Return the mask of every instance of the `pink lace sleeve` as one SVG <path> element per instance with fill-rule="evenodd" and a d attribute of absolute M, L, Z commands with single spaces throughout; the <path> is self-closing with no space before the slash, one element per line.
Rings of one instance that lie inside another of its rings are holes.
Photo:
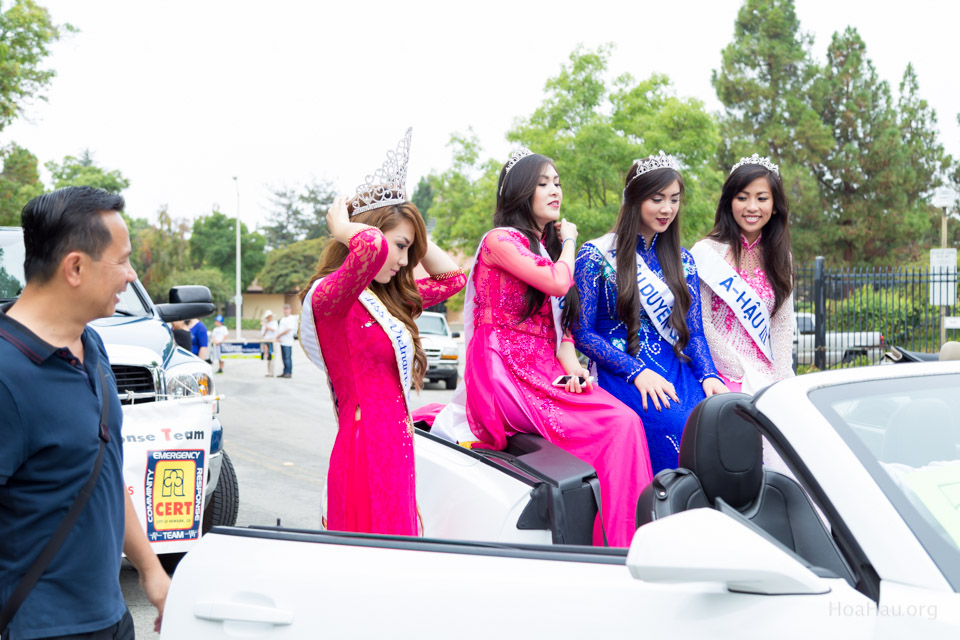
<path fill-rule="evenodd" d="M 460 291 L 466 285 L 466 275 L 461 271 L 455 275 L 438 280 L 431 277 L 417 280 L 417 286 L 423 302 L 423 307 L 426 308 L 437 304 L 445 300 Z"/>
<path fill-rule="evenodd" d="M 564 296 L 573 285 L 573 275 L 569 267 L 564 263 L 554 263 L 547 255 L 537 255 L 530 250 L 527 240 L 520 234 L 498 230 L 490 233 L 484 241 L 483 250 L 485 259 L 491 266 L 495 266 L 509 273 L 529 285 L 550 296 Z"/>
<path fill-rule="evenodd" d="M 325 277 L 314 292 L 312 301 L 314 317 L 318 319 L 346 314 L 352 304 L 383 266 L 387 259 L 388 249 L 385 237 L 378 229 L 370 228 L 359 232 L 350 239 L 349 252 L 343 264 L 333 273 Z"/>

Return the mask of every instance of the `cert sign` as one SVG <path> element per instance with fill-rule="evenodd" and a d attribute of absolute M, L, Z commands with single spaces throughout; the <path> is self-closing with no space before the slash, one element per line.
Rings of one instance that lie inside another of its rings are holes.
<path fill-rule="evenodd" d="M 145 484 L 145 501 L 148 539 L 155 541 L 194 539 L 199 538 L 203 493 L 203 482 L 205 469 L 203 449 L 148 451 Z"/>

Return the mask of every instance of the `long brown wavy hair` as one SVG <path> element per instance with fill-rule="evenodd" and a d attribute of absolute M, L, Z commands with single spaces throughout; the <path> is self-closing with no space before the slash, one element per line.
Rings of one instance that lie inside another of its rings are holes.
<path fill-rule="evenodd" d="M 616 236 L 617 315 L 627 328 L 627 351 L 635 357 L 639 351 L 640 312 L 641 306 L 636 276 L 636 258 L 638 237 L 641 233 L 641 204 L 676 181 L 679 183 L 681 200 L 676 216 L 667 229 L 656 238 L 656 252 L 667 284 L 676 299 L 668 321 L 677 334 L 677 340 L 672 349 L 681 361 L 689 361 L 688 357 L 682 352 L 689 340 L 689 330 L 686 323 L 686 315 L 691 303 L 691 297 L 684 275 L 680 239 L 680 215 L 683 203 L 684 185 L 681 174 L 670 168 L 657 169 L 643 174 L 630 181 L 638 169 L 635 163 L 627 173 L 623 200 L 614 229 Z"/>
<path fill-rule="evenodd" d="M 414 227 L 414 237 L 408 251 L 408 263 L 385 285 L 372 280 L 368 288 L 383 302 L 391 315 L 403 322 L 413 337 L 414 357 L 412 380 L 416 390 L 422 389 L 424 376 L 427 369 L 427 360 L 420 342 L 418 328 L 414 320 L 422 313 L 422 302 L 413 273 L 414 269 L 424 256 L 427 249 L 427 231 L 421 215 L 415 206 L 410 201 L 369 210 L 351 218 L 351 222 L 366 224 L 386 232 L 396 227 L 405 219 Z M 349 252 L 348 247 L 339 241 L 330 241 L 320 258 L 314 274 L 299 295 L 302 304 L 310 304 L 304 301 L 306 294 L 315 281 L 336 271 L 344 262 Z M 349 202 L 347 211 L 352 211 L 355 203 Z"/>
<path fill-rule="evenodd" d="M 774 213 L 762 230 L 760 244 L 762 249 L 763 267 L 775 295 L 774 314 L 793 292 L 793 273 L 789 224 L 789 206 L 781 177 L 760 165 L 748 164 L 738 168 L 729 175 L 723 186 L 715 217 L 715 225 L 707 236 L 732 247 L 735 263 L 739 269 L 741 253 L 741 231 L 733 215 L 732 200 L 757 178 L 766 178 L 770 187 Z"/>

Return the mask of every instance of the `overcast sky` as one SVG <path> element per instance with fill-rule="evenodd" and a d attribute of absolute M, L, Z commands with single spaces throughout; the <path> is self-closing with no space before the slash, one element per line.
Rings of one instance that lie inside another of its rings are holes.
<path fill-rule="evenodd" d="M 371 1 L 353 2 L 170 0 L 150 3 L 125 0 L 39 0 L 58 23 L 69 22 L 81 31 L 56 44 L 47 64 L 57 72 L 44 101 L 30 105 L 27 116 L 0 133 L 0 145 L 15 141 L 35 153 L 42 163 L 90 149 L 99 165 L 121 171 L 132 183 L 126 193 L 128 214 L 151 218 L 164 203 L 174 217 L 192 219 L 216 206 L 229 215 L 236 214 L 237 198 L 233 176 L 238 176 L 241 218 L 248 224 L 265 221 L 270 186 L 296 186 L 313 179 L 329 179 L 347 194 L 380 164 L 408 125 L 414 127 L 408 188 L 411 192 L 422 175 L 450 165 L 449 136 L 473 126 L 486 155 L 506 159 L 511 149 L 504 136 L 516 118 L 528 115 L 542 102 L 544 81 L 556 74 L 578 43 L 591 48 L 608 41 L 616 44 L 609 71 L 644 78 L 655 72 L 668 74 L 679 96 L 700 98 L 711 112 L 721 108 L 709 79 L 732 35 L 740 0 L 530 2 L 491 0 L 476 3 Z M 901 1 L 795 0 L 802 29 L 815 35 L 814 54 L 821 61 L 832 34 L 850 24 L 858 29 L 881 78 L 896 88 L 908 61 L 918 70 L 921 93 L 937 111 L 942 143 L 953 156 L 960 155 L 960 98 L 956 67 L 960 1 Z"/>

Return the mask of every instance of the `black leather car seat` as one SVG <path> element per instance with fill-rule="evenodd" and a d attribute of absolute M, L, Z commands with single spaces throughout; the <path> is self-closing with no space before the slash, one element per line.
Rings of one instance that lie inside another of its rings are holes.
<path fill-rule="evenodd" d="M 763 468 L 761 436 L 756 428 L 733 411 L 738 402 L 751 400 L 749 395 L 735 393 L 710 396 L 695 407 L 688 418 L 681 440 L 678 469 L 660 471 L 638 500 L 637 526 L 691 508 L 716 507 L 718 497 L 813 566 L 823 567 L 852 583 L 852 575 L 830 535 L 806 494 L 793 479 Z"/>

